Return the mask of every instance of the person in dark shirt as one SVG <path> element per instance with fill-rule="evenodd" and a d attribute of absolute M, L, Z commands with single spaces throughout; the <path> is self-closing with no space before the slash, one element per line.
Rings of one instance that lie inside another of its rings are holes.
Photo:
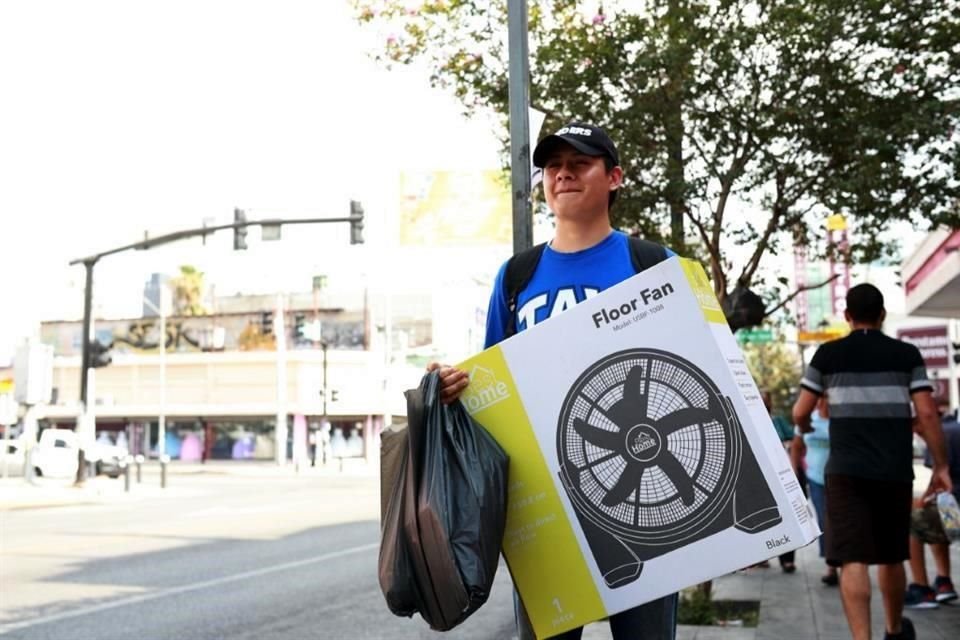
<path fill-rule="evenodd" d="M 942 525 L 938 508 L 933 500 L 916 499 L 911 516 L 910 568 L 913 581 L 907 588 L 905 606 L 909 608 L 924 609 L 937 608 L 939 604 L 955 600 L 959 597 L 951 579 L 949 546 L 950 541 Z M 954 489 L 954 496 L 960 502 L 960 424 L 955 413 L 948 412 L 948 403 L 943 399 L 939 406 L 947 451 L 948 465 Z M 936 576 L 932 586 L 929 582 L 925 559 L 924 545 L 929 545 L 936 569 Z M 932 466 L 932 457 L 929 450 L 925 456 L 925 465 Z"/>
<path fill-rule="evenodd" d="M 943 437 L 929 379 L 918 348 L 887 336 L 880 330 L 885 316 L 883 294 L 871 284 L 860 284 L 847 292 L 845 317 L 852 330 L 847 337 L 820 345 L 801 381 L 801 390 L 793 410 L 794 422 L 802 433 L 811 431 L 811 415 L 821 394 L 828 393 L 830 417 L 830 450 L 825 472 L 826 510 L 825 544 L 828 563 L 841 567 L 840 589 L 846 616 L 854 640 L 870 640 L 870 564 L 878 565 L 878 579 L 883 599 L 887 640 L 916 638 L 912 623 L 902 616 L 906 583 L 903 562 L 909 558 L 910 511 L 913 497 L 912 437 L 915 412 L 917 433 L 925 440 L 934 458 L 933 474 L 925 495 L 952 490 Z"/>

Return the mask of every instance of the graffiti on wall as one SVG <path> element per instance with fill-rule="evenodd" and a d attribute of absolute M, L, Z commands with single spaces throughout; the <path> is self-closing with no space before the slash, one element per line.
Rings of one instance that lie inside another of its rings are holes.
<path fill-rule="evenodd" d="M 150 319 L 145 319 L 132 322 L 127 326 L 126 330 L 114 331 L 112 338 L 115 348 L 121 345 L 129 345 L 131 351 L 141 352 L 158 350 L 160 345 L 160 322 Z M 199 338 L 192 334 L 191 329 L 185 326 L 183 320 L 174 320 L 166 323 L 165 330 L 166 334 L 165 349 L 171 351 L 212 350 L 203 348 Z"/>
<path fill-rule="evenodd" d="M 166 334 L 165 351 L 172 352 L 233 351 L 273 350 L 277 347 L 270 318 L 262 313 L 213 315 L 210 316 L 171 317 L 166 320 Z M 160 330 L 158 317 L 120 320 L 98 320 L 95 325 L 97 338 L 103 342 L 114 342 L 113 353 L 157 353 L 160 343 Z M 328 318 L 320 314 L 323 321 L 323 340 L 333 349 L 363 349 L 365 336 L 364 324 L 361 313 L 357 318 L 331 314 Z M 60 356 L 79 356 L 81 349 L 81 323 L 77 321 L 47 322 L 41 324 L 41 341 L 54 346 L 56 354 Z M 298 349 L 317 348 L 314 343 L 298 335 L 294 314 L 289 314 L 285 323 L 289 348 Z"/>

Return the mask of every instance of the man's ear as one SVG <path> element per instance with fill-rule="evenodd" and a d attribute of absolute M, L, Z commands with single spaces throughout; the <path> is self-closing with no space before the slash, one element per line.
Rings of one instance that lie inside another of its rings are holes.
<path fill-rule="evenodd" d="M 614 166 L 609 173 L 610 183 L 609 191 L 613 191 L 618 189 L 622 186 L 623 180 L 623 171 L 621 166 Z"/>

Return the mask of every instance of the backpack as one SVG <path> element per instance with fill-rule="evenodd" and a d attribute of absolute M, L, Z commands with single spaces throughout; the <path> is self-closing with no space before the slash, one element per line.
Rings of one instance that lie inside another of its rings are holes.
<path fill-rule="evenodd" d="M 509 318 L 504 335 L 504 339 L 508 338 L 516 333 L 516 306 L 519 293 L 527 286 L 535 271 L 545 248 L 546 243 L 541 243 L 512 256 L 507 262 L 504 280 L 504 285 L 507 298 L 509 313 Z M 666 259 L 668 252 L 660 245 L 640 238 L 628 236 L 631 260 L 634 270 L 638 273 Z"/>

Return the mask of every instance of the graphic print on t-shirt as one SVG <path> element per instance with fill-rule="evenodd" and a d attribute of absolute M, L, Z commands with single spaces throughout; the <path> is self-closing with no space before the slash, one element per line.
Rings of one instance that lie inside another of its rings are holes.
<path fill-rule="evenodd" d="M 525 330 L 546 319 L 557 315 L 581 302 L 598 294 L 600 289 L 596 287 L 564 286 L 554 290 L 533 294 L 517 309 L 516 326 L 518 330 Z"/>

